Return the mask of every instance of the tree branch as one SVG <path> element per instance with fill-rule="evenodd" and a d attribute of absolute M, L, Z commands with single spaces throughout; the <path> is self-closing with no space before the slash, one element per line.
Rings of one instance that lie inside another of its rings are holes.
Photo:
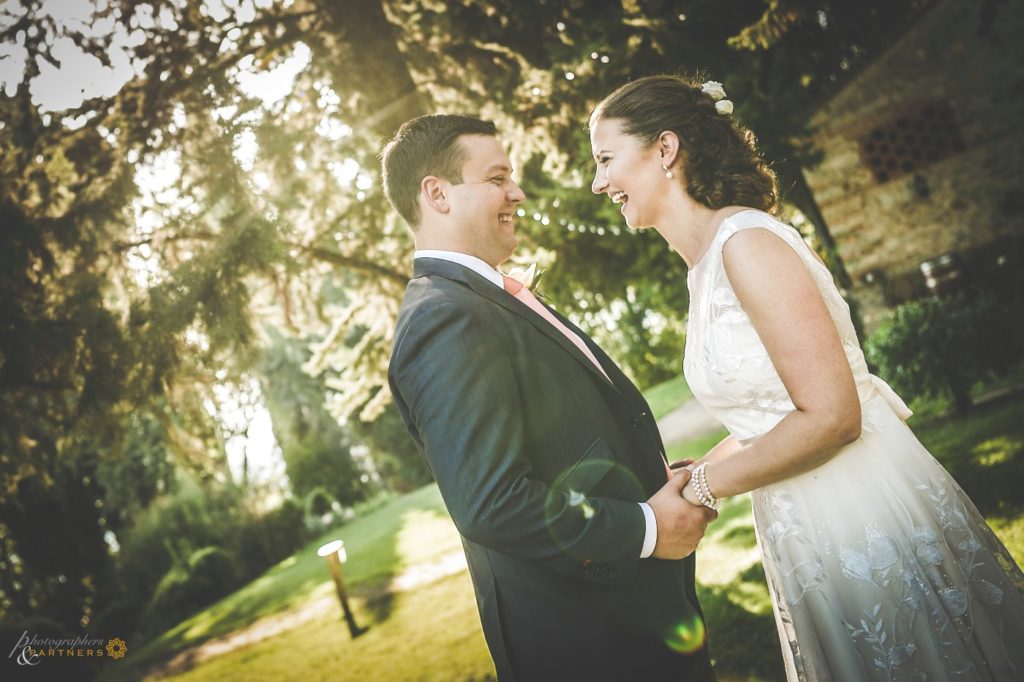
<path fill-rule="evenodd" d="M 313 247 L 291 242 L 285 242 L 285 246 L 297 250 L 314 258 L 319 261 L 345 267 L 379 276 L 388 281 L 404 286 L 408 283 L 409 278 L 408 274 L 400 272 L 380 263 L 345 255 L 328 249 Z M 209 232 L 196 232 L 189 234 L 165 236 L 155 235 L 139 240 L 114 242 L 113 250 L 119 253 L 144 245 L 151 244 L 155 241 L 172 242 L 195 240 L 210 242 L 219 236 Z"/>
<path fill-rule="evenodd" d="M 294 247 L 320 261 L 342 266 L 378 275 L 389 281 L 396 283 L 403 287 L 409 282 L 409 275 L 392 269 L 384 265 L 370 261 L 345 255 L 322 248 L 305 246 L 295 244 Z"/>

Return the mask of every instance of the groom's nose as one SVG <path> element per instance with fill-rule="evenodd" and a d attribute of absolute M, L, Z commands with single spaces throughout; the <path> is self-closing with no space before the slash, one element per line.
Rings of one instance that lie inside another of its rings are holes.
<path fill-rule="evenodd" d="M 507 199 L 512 203 L 517 204 L 525 200 L 525 193 L 515 181 L 512 181 L 512 188 L 507 195 Z"/>

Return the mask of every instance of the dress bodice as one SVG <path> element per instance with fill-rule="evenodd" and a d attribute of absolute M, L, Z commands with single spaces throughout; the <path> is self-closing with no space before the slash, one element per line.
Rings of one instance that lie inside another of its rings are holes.
<path fill-rule="evenodd" d="M 870 374 L 851 319 L 849 307 L 837 288 L 829 271 L 794 228 L 761 211 L 748 209 L 732 215 L 721 223 L 709 248 L 688 273 L 689 309 L 683 368 L 686 379 L 695 397 L 740 441 L 749 441 L 769 431 L 795 407 L 752 323 L 735 295 L 724 267 L 722 253 L 725 242 L 740 230 L 758 228 L 768 229 L 793 248 L 810 272 L 836 327 L 855 381 L 861 404 L 866 407 L 871 398 L 879 397 L 903 418 L 910 415 L 906 406 L 884 382 Z M 871 409 L 864 409 L 862 415 L 863 428 L 871 427 Z"/>

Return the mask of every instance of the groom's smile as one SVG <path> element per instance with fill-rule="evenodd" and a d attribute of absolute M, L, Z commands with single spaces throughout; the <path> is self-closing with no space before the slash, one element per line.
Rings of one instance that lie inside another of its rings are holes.
<path fill-rule="evenodd" d="M 467 135 L 459 139 L 466 154 L 461 182 L 450 187 L 450 204 L 455 224 L 470 253 L 495 266 L 507 260 L 513 254 L 518 242 L 515 232 L 515 214 L 517 206 L 526 196 L 512 177 L 511 162 L 498 140 L 494 137 L 482 135 Z"/>

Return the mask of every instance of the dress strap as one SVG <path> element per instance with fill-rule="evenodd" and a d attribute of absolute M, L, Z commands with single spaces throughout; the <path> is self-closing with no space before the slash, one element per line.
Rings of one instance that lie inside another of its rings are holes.
<path fill-rule="evenodd" d="M 773 233 L 785 242 L 796 252 L 819 281 L 819 288 L 822 282 L 832 283 L 832 275 L 824 263 L 804 240 L 803 236 L 792 226 L 765 212 L 754 209 L 745 209 L 726 218 L 717 236 L 716 250 L 720 254 L 724 248 L 725 242 L 741 230 L 761 228 Z"/>

